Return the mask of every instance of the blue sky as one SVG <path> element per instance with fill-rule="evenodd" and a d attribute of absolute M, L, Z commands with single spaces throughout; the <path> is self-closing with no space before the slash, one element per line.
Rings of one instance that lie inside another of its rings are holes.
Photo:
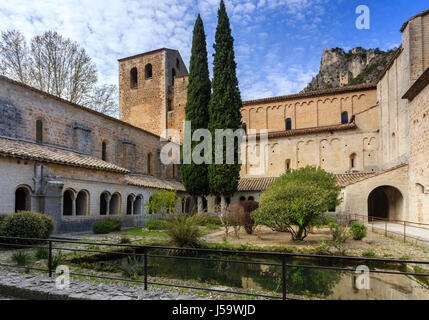
<path fill-rule="evenodd" d="M 428 8 L 427 0 L 369 0 L 365 1 L 345 0 L 226 0 L 234 37 L 240 89 L 244 100 L 300 92 L 318 71 L 323 48 L 340 47 L 348 49 L 358 46 L 369 48 L 389 49 L 401 44 L 400 26 L 410 17 Z M 117 59 L 162 47 L 177 48 L 188 66 L 193 25 L 197 14 L 201 13 L 206 29 L 210 63 L 217 18 L 218 0 L 61 0 L 0 0 L 0 30 L 15 29 L 22 31 L 27 38 L 53 29 L 83 45 L 98 66 L 100 82 L 117 84 Z M 359 30 L 354 26 L 357 15 L 354 10 L 360 5 L 367 5 L 370 10 L 370 30 Z"/>

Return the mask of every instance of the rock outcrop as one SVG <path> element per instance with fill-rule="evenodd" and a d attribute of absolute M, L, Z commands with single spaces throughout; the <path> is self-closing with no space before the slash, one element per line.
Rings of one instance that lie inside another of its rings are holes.
<path fill-rule="evenodd" d="M 319 74 L 315 76 L 303 91 L 306 92 L 343 86 L 375 82 L 379 75 L 383 70 L 395 52 L 396 48 L 388 51 L 382 51 L 378 49 L 365 49 L 361 47 L 356 47 L 347 52 L 340 48 L 325 49 L 322 56 Z"/>

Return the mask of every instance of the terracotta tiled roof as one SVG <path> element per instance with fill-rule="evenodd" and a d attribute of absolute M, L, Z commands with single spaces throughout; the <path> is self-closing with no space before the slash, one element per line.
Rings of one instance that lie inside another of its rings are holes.
<path fill-rule="evenodd" d="M 370 83 L 368 84 L 361 84 L 352 86 L 348 86 L 336 88 L 326 89 L 300 93 L 281 96 L 265 98 L 246 101 L 243 101 L 243 106 L 251 105 L 256 104 L 274 102 L 278 102 L 303 98 L 307 98 L 327 95 L 344 93 L 357 91 L 364 90 L 376 89 L 376 83 Z"/>
<path fill-rule="evenodd" d="M 254 177 L 252 178 L 242 178 L 239 182 L 238 191 L 262 191 L 266 190 L 271 183 L 275 181 L 279 177 Z M 335 174 L 337 181 L 339 186 L 344 187 L 356 182 L 366 179 L 375 175 L 375 173 L 349 173 L 347 174 Z"/>
<path fill-rule="evenodd" d="M 374 176 L 374 173 L 350 173 L 346 174 L 337 174 L 335 175 L 338 183 L 341 187 L 344 187 L 354 183 L 368 178 Z"/>
<path fill-rule="evenodd" d="M 278 131 L 272 132 L 268 132 L 268 138 L 286 137 L 291 136 L 321 133 L 325 132 L 338 131 L 348 130 L 357 128 L 357 127 L 354 121 L 346 124 L 340 124 L 325 126 L 314 127 L 298 129 Z M 259 137 L 259 133 L 255 136 Z"/>
<path fill-rule="evenodd" d="M 238 191 L 261 191 L 266 190 L 271 183 L 275 181 L 278 177 L 260 177 L 256 178 L 244 178 L 240 179 L 238 187 Z"/>
<path fill-rule="evenodd" d="M 180 191 L 185 191 L 183 184 L 179 181 L 176 180 L 162 179 L 151 176 L 143 175 L 127 175 L 125 178 L 125 183 L 135 186 L 142 187 L 149 187 L 151 188 L 162 189 Z"/>
<path fill-rule="evenodd" d="M 88 155 L 83 154 L 50 146 L 36 144 L 30 142 L 0 138 L 0 156 L 31 160 L 50 163 L 61 164 L 77 167 L 120 173 L 128 173 L 129 171 L 114 164 L 106 162 Z"/>

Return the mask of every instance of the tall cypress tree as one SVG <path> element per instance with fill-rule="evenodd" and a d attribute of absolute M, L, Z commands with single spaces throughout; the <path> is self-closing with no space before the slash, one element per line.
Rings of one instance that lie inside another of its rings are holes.
<path fill-rule="evenodd" d="M 222 0 L 218 12 L 218 23 L 215 36 L 214 52 L 214 65 L 212 87 L 213 90 L 209 106 L 210 117 L 209 128 L 214 138 L 215 129 L 231 129 L 234 131 L 241 128 L 242 119 L 240 110 L 242 106 L 242 102 L 237 80 L 235 58 L 233 44 L 234 40 L 231 34 L 230 22 L 225 7 L 224 1 Z M 233 195 L 237 190 L 241 166 L 238 160 L 238 143 L 235 143 L 234 150 L 234 164 L 226 164 L 226 149 L 224 145 L 223 156 L 224 164 L 215 164 L 214 161 L 208 167 L 209 184 L 211 193 L 221 197 L 221 212 L 225 216 L 225 196 Z"/>
<path fill-rule="evenodd" d="M 192 129 L 191 136 L 196 129 L 208 128 L 209 116 L 209 112 L 208 108 L 211 92 L 211 84 L 209 76 L 206 42 L 206 37 L 203 22 L 199 14 L 194 25 L 193 38 L 190 65 L 189 81 L 187 89 L 187 102 L 185 108 L 186 120 L 191 122 Z M 181 169 L 182 177 L 186 191 L 191 195 L 198 198 L 198 211 L 200 212 L 202 208 L 202 196 L 209 194 L 209 185 L 207 173 L 208 168 L 208 164 L 201 164 L 197 165 L 192 160 L 190 164 L 182 164 Z M 191 142 L 191 151 L 199 143 L 197 142 Z"/>

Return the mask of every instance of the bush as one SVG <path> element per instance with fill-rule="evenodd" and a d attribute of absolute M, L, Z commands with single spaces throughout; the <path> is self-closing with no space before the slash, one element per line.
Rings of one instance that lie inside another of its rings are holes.
<path fill-rule="evenodd" d="M 367 257 L 372 258 L 376 256 L 376 254 L 374 250 L 375 249 L 369 248 L 371 249 L 368 249 L 363 252 L 362 251 L 362 256 L 365 257 Z"/>
<path fill-rule="evenodd" d="M 4 219 L 3 224 L 2 231 L 4 236 L 9 237 L 14 237 L 33 238 L 44 239 L 49 238 L 51 234 L 54 229 L 54 220 L 50 217 L 44 214 L 32 212 L 24 211 L 20 211 L 20 212 L 9 215 Z M 26 242 L 32 242 L 31 240 Z"/>
<path fill-rule="evenodd" d="M 345 225 L 335 222 L 331 222 L 329 225 L 332 237 L 333 243 L 333 245 L 337 250 L 339 254 L 345 255 L 346 251 L 345 242 L 350 238 L 350 234 L 349 231 Z"/>
<path fill-rule="evenodd" d="M 24 251 L 17 251 L 13 253 L 11 258 L 13 262 L 14 262 L 19 266 L 25 266 L 30 264 L 31 262 L 31 255 Z"/>
<path fill-rule="evenodd" d="M 334 175 L 323 170 L 323 169 L 308 166 L 297 170 L 289 171 L 275 180 L 262 195 L 259 208 L 251 214 L 256 224 L 265 225 L 275 230 L 280 230 L 289 232 L 292 236 L 292 240 L 303 240 L 311 227 L 317 224 L 322 220 L 321 218 L 330 208 L 339 204 L 339 197 L 340 189 Z"/>
<path fill-rule="evenodd" d="M 198 217 L 196 216 L 177 215 L 167 220 L 166 221 L 167 234 L 169 235 L 171 242 L 175 245 L 179 247 L 189 247 L 193 248 L 199 246 L 199 239 L 201 236 L 198 225 Z"/>
<path fill-rule="evenodd" d="M 0 214 L 0 236 L 4 235 L 3 234 L 2 229 L 5 218 L 9 215 L 7 214 Z"/>
<path fill-rule="evenodd" d="M 166 222 L 163 220 L 157 220 L 153 219 L 155 220 L 149 220 L 146 224 L 146 229 L 151 230 L 165 230 L 166 228 Z"/>
<path fill-rule="evenodd" d="M 105 234 L 116 231 L 120 231 L 121 229 L 121 221 L 117 219 L 112 219 L 108 218 L 110 219 L 106 219 L 96 222 L 93 227 L 93 232 L 96 234 Z"/>
<path fill-rule="evenodd" d="M 119 242 L 121 244 L 129 244 L 131 243 L 131 239 L 129 237 L 122 235 Z"/>
<path fill-rule="evenodd" d="M 49 252 L 48 248 L 40 247 L 39 246 L 36 250 L 34 255 L 37 260 L 48 259 L 49 253 Z"/>
<path fill-rule="evenodd" d="M 354 240 L 361 240 L 366 237 L 367 233 L 367 227 L 364 225 L 357 222 L 353 222 L 350 229 L 352 236 Z"/>

